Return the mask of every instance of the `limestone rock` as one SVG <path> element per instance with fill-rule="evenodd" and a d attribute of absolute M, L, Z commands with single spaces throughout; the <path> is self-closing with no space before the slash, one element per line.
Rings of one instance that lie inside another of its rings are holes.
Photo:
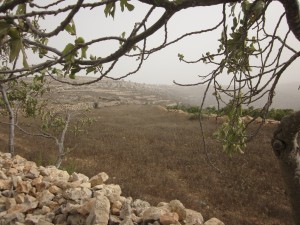
<path fill-rule="evenodd" d="M 12 167 L 13 168 L 9 168 L 6 172 L 6 175 L 9 176 L 17 175 L 19 172 L 20 171 L 16 168 Z"/>
<path fill-rule="evenodd" d="M 77 204 L 67 203 L 65 207 L 62 209 L 62 213 L 65 214 L 73 214 L 77 213 L 77 210 L 80 206 L 80 204 Z"/>
<path fill-rule="evenodd" d="M 37 168 L 32 166 L 28 171 L 28 172 L 25 173 L 25 177 L 28 178 L 33 179 L 39 177 L 40 172 L 39 172 Z"/>
<path fill-rule="evenodd" d="M 176 212 L 177 213 L 179 217 L 179 221 L 182 221 L 186 219 L 186 210 L 182 203 L 178 200 L 172 200 L 169 204 L 170 207 L 172 212 Z"/>
<path fill-rule="evenodd" d="M 110 203 L 107 197 L 103 196 L 98 196 L 95 201 L 93 206 L 86 220 L 86 225 L 107 225 L 109 220 Z"/>
<path fill-rule="evenodd" d="M 16 203 L 20 204 L 25 202 L 25 194 L 23 193 L 19 194 L 18 193 L 15 197 Z"/>
<path fill-rule="evenodd" d="M 21 164 L 26 162 L 27 160 L 24 158 L 18 155 L 17 155 L 13 157 L 13 162 L 16 164 Z"/>
<path fill-rule="evenodd" d="M 40 219 L 37 224 L 38 225 L 54 225 L 54 224 L 45 220 L 41 219 Z"/>
<path fill-rule="evenodd" d="M 12 182 L 10 180 L 4 179 L 0 179 L 0 190 L 9 190 L 12 186 Z"/>
<path fill-rule="evenodd" d="M 77 212 L 81 214 L 82 215 L 88 215 L 92 209 L 95 203 L 96 199 L 97 198 L 92 198 L 94 199 L 91 199 L 84 203 L 84 204 L 77 208 Z"/>
<path fill-rule="evenodd" d="M 81 202 L 79 201 L 86 198 L 90 198 L 92 195 L 92 191 L 90 189 L 86 188 L 69 188 L 63 192 L 63 195 L 65 198 L 73 200 L 77 202 Z"/>
<path fill-rule="evenodd" d="M 225 225 L 223 222 L 216 218 L 212 218 L 210 219 L 203 224 L 205 225 Z"/>
<path fill-rule="evenodd" d="M 16 222 L 19 222 L 24 223 L 25 221 L 25 215 L 22 213 L 18 212 L 14 212 L 12 213 L 8 213 L 2 216 L 0 216 L 1 220 L 0 218 L 0 224 L 16 224 Z"/>
<path fill-rule="evenodd" d="M 120 211 L 120 217 L 121 219 L 125 219 L 127 217 L 131 216 L 132 212 L 132 207 L 131 209 L 130 201 L 125 201 L 123 205 L 122 206 L 122 207 Z"/>
<path fill-rule="evenodd" d="M 73 215 L 69 215 L 67 219 L 67 224 L 74 225 L 85 225 L 85 222 L 86 218 L 80 214 L 71 214 Z"/>
<path fill-rule="evenodd" d="M 159 220 L 161 216 L 162 215 L 168 213 L 167 211 L 161 208 L 153 207 L 151 207 L 149 208 L 144 211 L 142 216 L 143 220 L 144 221 L 148 221 Z"/>
<path fill-rule="evenodd" d="M 62 224 L 67 221 L 67 216 L 69 215 L 65 214 L 58 214 L 58 216 L 57 214 L 53 220 L 53 223 L 56 224 Z"/>
<path fill-rule="evenodd" d="M 119 217 L 114 215 L 110 215 L 109 222 L 110 225 L 118 225 L 122 222 L 121 221 Z"/>
<path fill-rule="evenodd" d="M 47 203 L 51 201 L 54 197 L 54 196 L 49 190 L 45 190 L 42 192 L 38 193 L 37 198 L 38 202 L 39 200 L 39 205 L 42 206 L 47 205 Z"/>
<path fill-rule="evenodd" d="M 82 183 L 87 183 L 89 181 L 89 177 L 86 176 L 86 175 L 79 173 L 73 172 L 75 173 L 72 173 L 70 177 L 69 182 L 80 181 Z"/>
<path fill-rule="evenodd" d="M 134 225 L 133 221 L 132 221 L 131 217 L 127 217 L 122 221 L 121 221 L 120 225 Z"/>
<path fill-rule="evenodd" d="M 16 192 L 21 193 L 29 193 L 30 189 L 32 188 L 31 183 L 28 181 L 19 180 L 18 182 L 17 180 L 16 191 Z"/>
<path fill-rule="evenodd" d="M 34 178 L 31 183 L 31 185 L 35 187 L 43 182 L 42 177 L 43 176 L 39 176 L 35 178 Z M 38 172 L 39 174 L 39 171 Z"/>
<path fill-rule="evenodd" d="M 74 184 L 67 182 L 69 181 L 61 180 L 54 180 L 52 183 L 56 186 L 63 190 L 65 190 L 71 188 L 75 188 L 79 186 L 79 183 L 78 185 L 74 185 Z"/>
<path fill-rule="evenodd" d="M 53 166 L 43 167 L 37 167 L 35 163 L 28 161 L 20 156 L 11 157 L 11 154 L 0 153 L 0 225 L 4 224 L 25 225 L 52 225 L 56 224 L 63 225 L 131 225 L 140 224 L 163 225 L 225 225 L 220 220 L 213 218 L 204 223 L 201 213 L 185 208 L 180 201 L 174 200 L 169 203 L 159 203 L 157 207 L 151 206 L 148 202 L 138 199 L 134 201 L 131 197 L 127 197 L 121 196 L 122 192 L 120 186 L 115 184 L 107 184 L 103 183 L 108 179 L 107 173 L 100 173 L 90 179 L 83 174 L 77 173 L 70 175 L 65 171 L 60 170 Z"/>
<path fill-rule="evenodd" d="M 13 207 L 17 204 L 15 199 L 13 198 L 6 198 L 6 203 L 5 201 L 6 208 L 7 210 Z"/>
<path fill-rule="evenodd" d="M 49 192 L 56 195 L 60 193 L 62 193 L 62 189 L 58 187 L 55 185 L 51 185 L 48 190 L 49 190 Z"/>
<path fill-rule="evenodd" d="M 121 210 L 123 205 L 120 201 L 116 201 L 112 203 L 111 206 L 111 213 L 114 215 L 120 215 Z"/>
<path fill-rule="evenodd" d="M 101 196 L 106 196 L 110 201 L 111 202 L 119 201 L 122 192 L 120 186 L 118 185 L 112 184 L 108 184 L 110 185 L 104 185 L 102 189 L 95 191 L 94 192 L 94 197 Z"/>
<path fill-rule="evenodd" d="M 8 178 L 4 172 L 0 170 L 0 179 L 4 180 L 8 179 Z"/>
<path fill-rule="evenodd" d="M 47 189 L 51 186 L 51 183 L 47 181 L 46 182 L 43 178 L 43 181 L 40 183 L 36 183 L 35 186 L 37 191 L 40 192 L 41 192 Z"/>
<path fill-rule="evenodd" d="M 187 209 L 186 210 L 186 217 L 185 221 L 186 225 L 199 225 L 203 224 L 204 220 L 202 214 L 193 210 Z"/>
<path fill-rule="evenodd" d="M 167 212 L 169 213 L 162 214 L 159 219 L 160 223 L 163 225 L 177 224 L 179 219 L 179 217 L 177 213 L 176 212 L 172 213 L 171 213 Z"/>
<path fill-rule="evenodd" d="M 4 211 L 6 211 L 6 197 L 0 195 L 0 213 Z"/>
<path fill-rule="evenodd" d="M 137 199 L 132 203 L 132 207 L 133 207 L 135 212 L 137 216 L 140 216 L 144 211 L 150 207 L 150 204 L 148 202 L 138 199 Z"/>
<path fill-rule="evenodd" d="M 40 220 L 44 219 L 45 218 L 44 215 L 39 215 L 27 214 L 26 218 L 25 219 L 26 224 L 38 224 Z"/>
<path fill-rule="evenodd" d="M 89 182 L 91 183 L 91 187 L 95 187 L 94 186 L 103 184 L 106 180 L 108 180 L 109 177 L 108 176 L 105 172 L 102 172 L 96 175 L 91 178 L 90 178 Z"/>

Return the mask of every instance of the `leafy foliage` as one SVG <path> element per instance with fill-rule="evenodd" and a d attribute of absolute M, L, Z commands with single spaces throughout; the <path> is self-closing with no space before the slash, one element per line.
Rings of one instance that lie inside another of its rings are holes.
<path fill-rule="evenodd" d="M 279 121 L 284 117 L 289 115 L 293 113 L 295 111 L 292 109 L 278 109 L 272 108 L 267 115 L 266 119 L 273 119 Z M 182 110 L 182 111 L 197 115 L 200 113 L 200 107 L 196 106 L 185 105 L 181 104 L 178 104 L 174 106 L 167 106 L 167 109 L 174 110 Z M 225 107 L 218 109 L 214 106 L 210 106 L 203 109 L 202 110 L 202 115 L 213 115 L 220 116 L 227 115 L 228 109 L 228 107 Z M 260 117 L 262 112 L 262 108 L 255 108 L 251 106 L 247 108 L 242 108 L 242 117 L 247 116 L 249 116 L 255 118 Z M 194 119 L 198 117 L 192 115 Z"/>
<path fill-rule="evenodd" d="M 23 113 L 23 116 L 28 117 L 34 117 L 38 115 L 46 103 L 39 98 L 46 92 L 49 91 L 47 85 L 45 85 L 44 81 L 38 78 L 33 78 L 31 82 L 26 81 L 21 79 L 12 81 L 7 84 L 6 91 L 7 97 L 10 104 L 10 107 L 14 108 L 15 113 L 19 112 L 19 111 Z M 0 98 L 0 115 L 8 115 L 7 107 L 2 96 Z"/>
<path fill-rule="evenodd" d="M 240 96 L 235 99 L 228 103 L 228 104 L 224 109 L 225 112 L 228 117 L 228 120 L 224 122 L 215 134 L 215 137 L 222 143 L 223 149 L 229 156 L 231 156 L 236 153 L 243 153 L 242 148 L 243 150 L 246 146 L 246 137 L 245 124 L 242 118 L 242 107 L 240 103 L 239 102 Z"/>
<path fill-rule="evenodd" d="M 201 108 L 197 106 L 190 106 L 179 104 L 172 106 L 168 106 L 167 109 L 177 110 L 181 110 L 192 114 L 189 119 L 199 119 L 199 114 L 206 115 L 224 116 L 225 115 L 227 116 L 226 120 L 218 129 L 213 136 L 223 144 L 223 150 L 230 156 L 231 156 L 237 153 L 243 153 L 243 150 L 246 146 L 247 137 L 246 130 L 246 125 L 242 118 L 245 116 L 249 116 L 255 118 L 262 116 L 263 109 L 259 108 L 254 109 L 253 105 L 246 109 L 243 109 L 241 105 L 236 102 L 230 101 L 225 107 L 218 109 L 214 106 L 207 107 L 201 111 Z M 295 111 L 291 109 L 270 109 L 266 119 L 272 119 L 280 121 L 283 117 L 291 114 Z"/>

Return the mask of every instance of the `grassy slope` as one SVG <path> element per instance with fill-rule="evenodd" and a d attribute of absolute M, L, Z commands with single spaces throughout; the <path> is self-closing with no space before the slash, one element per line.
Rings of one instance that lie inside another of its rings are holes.
<path fill-rule="evenodd" d="M 229 158 L 221 152 L 220 145 L 210 138 L 217 124 L 212 120 L 204 120 L 204 125 L 209 157 L 222 172 L 221 174 L 211 167 L 207 160 L 199 133 L 199 125 L 197 121 L 189 121 L 186 115 L 173 112 L 167 112 L 156 106 L 130 105 L 93 109 L 89 116 L 97 119 L 93 126 L 89 128 L 89 133 L 78 138 L 69 136 L 67 143 L 71 146 L 75 143 L 79 144 L 76 151 L 69 155 L 68 160 L 63 166 L 70 169 L 76 167 L 77 171 L 91 176 L 104 170 L 110 177 L 109 182 L 118 184 L 122 187 L 123 195 L 146 200 L 153 204 L 178 198 L 186 207 L 202 212 L 205 218 L 218 217 L 227 224 L 242 225 L 269 225 L 292 224 L 290 206 L 286 196 L 277 161 L 270 147 L 270 140 L 274 127 L 264 127 L 256 138 L 248 146 L 245 154 Z M 49 141 L 18 134 L 17 145 L 17 152 L 30 160 L 34 160 L 40 163 L 47 163 L 53 159 L 55 154 L 54 146 Z M 3 149 L 4 141 L 0 139 L 0 149 Z M 0 134 L 4 132 L 4 126 L 0 126 Z"/>

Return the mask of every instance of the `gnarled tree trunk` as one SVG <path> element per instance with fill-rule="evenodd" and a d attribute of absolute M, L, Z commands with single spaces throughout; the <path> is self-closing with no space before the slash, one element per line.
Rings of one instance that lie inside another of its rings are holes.
<path fill-rule="evenodd" d="M 286 184 L 286 188 L 293 208 L 294 213 L 294 217 L 296 225 L 300 225 L 300 153 L 298 144 L 297 139 L 300 128 L 300 111 L 298 111 L 289 116 L 284 117 L 278 127 L 274 134 L 272 141 L 272 146 L 275 153 L 279 160 L 283 176 Z"/>

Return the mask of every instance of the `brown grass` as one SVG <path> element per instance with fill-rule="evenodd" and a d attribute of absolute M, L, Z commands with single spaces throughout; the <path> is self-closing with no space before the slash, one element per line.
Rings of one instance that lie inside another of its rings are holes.
<path fill-rule="evenodd" d="M 62 167 L 76 170 L 90 176 L 103 171 L 107 172 L 110 177 L 109 182 L 119 184 L 123 191 L 123 195 L 143 199 L 153 204 L 174 199 L 178 199 L 187 207 L 201 212 L 205 218 L 217 217 L 227 224 L 242 225 L 272 225 L 293 224 L 291 210 L 285 191 L 283 181 L 279 169 L 278 163 L 270 147 L 270 139 L 274 128 L 270 125 L 263 128 L 255 139 L 249 143 L 244 155 L 240 155 L 230 158 L 223 153 L 219 144 L 211 138 L 213 131 L 217 128 L 213 120 L 205 119 L 204 125 L 209 157 L 223 173 L 218 173 L 209 163 L 203 150 L 198 121 L 189 121 L 187 115 L 171 112 L 167 112 L 156 106 L 130 105 L 124 105 L 93 110 L 88 115 L 97 120 L 88 130 L 88 134 L 80 137 L 69 136 L 67 142 L 68 147 L 78 143 L 76 151 L 69 155 Z M 16 152 L 39 163 L 53 162 L 56 153 L 54 145 L 47 140 L 18 134 Z M 1 126 L 2 142 L 0 139 L 0 150 L 5 145 L 4 126 Z"/>

